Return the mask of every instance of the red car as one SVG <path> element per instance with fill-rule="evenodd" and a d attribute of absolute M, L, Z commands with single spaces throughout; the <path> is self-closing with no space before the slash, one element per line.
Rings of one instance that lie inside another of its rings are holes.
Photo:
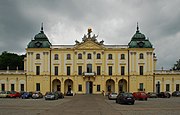
<path fill-rule="evenodd" d="M 144 92 L 134 92 L 133 95 L 136 100 L 146 100 L 146 102 L 148 97 L 147 94 Z"/>
<path fill-rule="evenodd" d="M 19 97 L 17 98 L 21 97 L 20 93 L 15 91 L 11 91 L 9 95 L 10 98 L 16 98 Z"/>

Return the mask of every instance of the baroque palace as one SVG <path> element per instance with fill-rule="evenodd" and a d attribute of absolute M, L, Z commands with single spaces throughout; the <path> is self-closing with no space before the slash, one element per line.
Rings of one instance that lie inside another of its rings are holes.
<path fill-rule="evenodd" d="M 106 93 L 111 92 L 119 92 L 123 91 L 128 92 L 142 91 L 149 92 L 154 92 L 167 91 L 171 92 L 175 91 L 179 91 L 180 85 L 180 72 L 174 71 L 156 70 L 156 65 L 157 59 L 155 55 L 153 46 L 150 41 L 146 38 L 144 34 L 140 33 L 138 25 L 135 33 L 131 39 L 128 45 L 105 45 L 103 40 L 98 42 L 96 35 L 92 35 L 92 29 L 89 28 L 87 34 L 83 36 L 82 41 L 78 41 L 76 40 L 74 45 L 53 45 L 49 42 L 48 38 L 45 34 L 42 26 L 39 34 L 35 35 L 34 39 L 29 42 L 26 49 L 26 57 L 24 60 L 24 71 L 16 70 L 14 71 L 10 70 L 4 71 L 0 70 L 0 90 L 30 91 L 40 91 L 44 94 L 48 91 L 60 91 L 64 93 L 68 91 L 72 91 L 77 94 L 101 94 L 104 90 Z"/>

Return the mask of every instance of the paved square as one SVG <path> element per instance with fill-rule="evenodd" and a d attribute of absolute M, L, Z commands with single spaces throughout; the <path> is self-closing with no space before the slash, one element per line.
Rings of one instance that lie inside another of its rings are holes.
<path fill-rule="evenodd" d="M 116 105 L 115 100 L 109 100 L 105 97 L 101 95 L 76 95 L 73 97 L 66 97 L 63 99 L 48 101 L 47 101 L 43 99 L 16 99 L 0 98 L 0 115 L 53 115 L 175 115 L 173 114 L 178 115 L 180 112 L 180 98 L 178 97 L 166 98 L 149 98 L 148 101 L 136 101 L 134 105 L 125 105 L 117 104 Z"/>

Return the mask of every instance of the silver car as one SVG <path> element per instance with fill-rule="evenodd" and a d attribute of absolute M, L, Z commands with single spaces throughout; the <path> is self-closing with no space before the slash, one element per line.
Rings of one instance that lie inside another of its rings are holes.
<path fill-rule="evenodd" d="M 117 95 L 119 94 L 116 93 L 111 93 L 108 95 L 108 99 L 111 100 L 116 100 L 117 99 Z"/>

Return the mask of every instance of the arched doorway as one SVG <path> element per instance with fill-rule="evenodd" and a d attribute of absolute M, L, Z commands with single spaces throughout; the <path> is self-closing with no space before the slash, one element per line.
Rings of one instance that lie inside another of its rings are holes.
<path fill-rule="evenodd" d="M 115 92 L 115 84 L 114 80 L 110 79 L 109 78 L 106 82 L 106 91 L 107 93 L 114 92 Z"/>
<path fill-rule="evenodd" d="M 86 94 L 92 94 L 93 92 L 93 82 L 91 81 L 87 81 L 86 84 Z"/>
<path fill-rule="evenodd" d="M 54 79 L 52 83 L 52 91 L 61 91 L 61 83 L 59 79 Z"/>
<path fill-rule="evenodd" d="M 73 90 L 73 81 L 71 79 L 67 79 L 66 81 L 65 79 L 64 88 L 65 94 L 68 92 L 72 92 Z"/>
<path fill-rule="evenodd" d="M 119 92 L 127 92 L 127 81 L 125 79 L 120 79 L 122 80 L 119 80 L 118 85 L 119 89 Z"/>

